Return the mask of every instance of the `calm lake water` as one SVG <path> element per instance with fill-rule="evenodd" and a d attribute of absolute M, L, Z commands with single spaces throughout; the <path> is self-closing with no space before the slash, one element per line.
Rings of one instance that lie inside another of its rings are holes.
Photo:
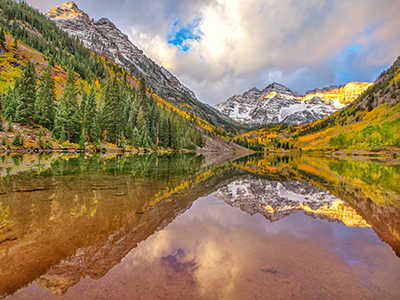
<path fill-rule="evenodd" d="M 181 155 L 5 155 L 0 157 L 0 298 L 11 299 L 236 299 L 400 299 L 400 161 L 382 162 L 364 159 L 313 157 L 304 155 L 286 156 L 255 156 L 244 157 L 185 154 Z"/>

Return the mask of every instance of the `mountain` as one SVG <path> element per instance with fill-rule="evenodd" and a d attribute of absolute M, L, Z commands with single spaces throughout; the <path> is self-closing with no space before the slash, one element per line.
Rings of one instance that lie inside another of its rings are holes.
<path fill-rule="evenodd" d="M 340 150 L 347 149 L 352 151 L 357 150 L 361 150 L 374 151 L 383 150 L 395 156 L 399 154 L 400 141 L 400 57 L 398 57 L 391 67 L 382 73 L 372 85 L 352 103 L 344 109 L 323 120 L 310 124 L 291 133 L 291 137 L 298 147 L 304 149 L 329 149 Z"/>
<path fill-rule="evenodd" d="M 144 76 L 146 79 L 146 83 L 152 90 L 156 94 L 180 108 L 189 112 L 192 112 L 214 125 L 219 125 L 229 131 L 231 121 L 222 116 L 218 111 L 208 105 L 198 101 L 195 95 L 190 89 L 186 87 L 170 72 L 162 66 L 160 66 L 148 57 L 136 46 L 130 41 L 127 35 L 123 33 L 107 18 L 102 18 L 96 21 L 92 19 L 73 2 L 67 2 L 59 6 L 52 8 L 49 12 L 45 14 L 49 19 L 55 22 L 57 26 L 66 32 L 71 36 L 76 37 L 89 49 L 106 57 L 127 70 L 138 79 Z"/>
<path fill-rule="evenodd" d="M 108 18 L 102 18 L 96 21 L 90 19 L 86 13 L 79 9 L 77 5 L 73 2 L 67 2 L 59 6 L 52 8 L 46 15 L 58 25 L 62 29 L 72 36 L 77 37 L 86 47 L 111 59 L 124 68 L 130 71 L 135 77 L 140 78 L 145 75 L 148 84 L 158 93 L 163 90 L 169 90 L 176 94 L 176 101 L 180 102 L 184 102 L 184 97 L 190 97 L 195 98 L 195 94 L 180 83 L 178 79 L 172 75 L 169 71 L 164 68 L 159 66 L 145 55 L 142 50 L 138 49 L 135 45 L 131 43 L 127 35 L 123 34 Z"/>
<path fill-rule="evenodd" d="M 282 148 L 287 148 L 288 143 L 294 149 L 310 151 L 338 151 L 347 153 L 368 154 L 379 152 L 388 154 L 397 157 L 400 151 L 400 56 L 391 67 L 382 73 L 373 84 L 361 85 L 361 89 L 369 87 L 351 103 L 328 117 L 311 123 L 290 127 L 278 125 L 271 126 L 236 135 L 235 140 L 245 140 L 247 144 L 257 144 L 267 150 L 276 150 Z M 315 90 L 307 93 L 303 98 L 307 99 L 316 96 L 320 99 L 324 95 L 331 99 L 336 89 L 331 87 L 320 90 Z M 346 88 L 347 84 L 337 98 L 336 103 L 345 104 L 346 94 L 354 97 L 357 91 L 354 87 Z"/>
<path fill-rule="evenodd" d="M 373 84 L 368 82 L 350 82 L 343 86 L 332 86 L 320 89 L 317 89 L 306 92 L 306 93 L 303 99 L 307 101 L 315 97 L 317 97 L 325 101 L 332 100 L 336 108 L 342 108 L 348 105 L 354 101 L 361 94 L 369 88 Z"/>
<path fill-rule="evenodd" d="M 121 151 L 126 148 L 134 151 L 191 149 L 204 148 L 203 132 L 206 123 L 211 130 L 215 128 L 201 119 L 176 107 L 147 88 L 144 80 L 138 81 L 127 71 L 110 60 L 84 47 L 82 43 L 57 27 L 55 23 L 35 9 L 29 6 L 24 1 L 2 0 L 0 4 L 0 25 L 2 29 L 0 39 L 5 54 L 1 56 L 0 85 L 0 152 L 24 151 L 28 152 L 48 150 L 78 151 Z M 88 16 L 82 12 L 68 11 L 67 15 L 87 20 Z"/>
<path fill-rule="evenodd" d="M 282 123 L 290 125 L 297 125 L 312 122 L 327 117 L 350 103 L 354 100 L 372 84 L 366 83 L 351 82 L 342 87 L 333 86 L 326 88 L 309 91 L 303 96 L 292 91 L 283 85 L 276 83 L 271 84 L 261 91 L 256 88 L 250 90 L 241 95 L 237 95 L 232 97 L 226 101 L 215 106 L 222 114 L 242 124 L 257 124 Z"/>

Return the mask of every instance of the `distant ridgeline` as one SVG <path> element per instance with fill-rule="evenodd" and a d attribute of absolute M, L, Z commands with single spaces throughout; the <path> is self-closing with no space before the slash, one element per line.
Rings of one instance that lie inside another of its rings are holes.
<path fill-rule="evenodd" d="M 375 82 L 350 105 L 329 116 L 311 123 L 297 126 L 290 126 L 286 124 L 271 124 L 249 132 L 237 135 L 234 140 L 240 144 L 254 148 L 268 150 L 287 149 L 318 150 L 337 150 L 346 149 L 350 151 L 357 150 L 388 150 L 398 152 L 400 148 L 400 56 L 389 69 L 383 72 Z"/>
<path fill-rule="evenodd" d="M 93 148 L 98 149 L 101 141 L 124 147 L 155 149 L 159 148 L 172 149 L 195 149 L 204 145 L 204 140 L 198 126 L 215 131 L 215 127 L 200 119 L 171 105 L 147 89 L 144 77 L 139 81 L 122 68 L 107 59 L 88 50 L 76 39 L 71 38 L 43 15 L 23 2 L 17 2 L 9 0 L 0 0 L 0 48 L 3 54 L 0 58 L 1 65 L 0 76 L 1 123 L 0 130 L 7 131 L 2 136 L 1 144 L 4 148 L 23 147 L 28 141 L 18 131 L 29 130 L 39 137 L 37 147 L 51 149 L 54 143 L 66 145 L 78 142 L 81 149 L 90 144 Z"/>

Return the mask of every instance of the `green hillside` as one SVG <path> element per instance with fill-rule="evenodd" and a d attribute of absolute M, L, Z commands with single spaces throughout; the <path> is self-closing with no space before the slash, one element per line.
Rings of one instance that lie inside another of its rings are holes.
<path fill-rule="evenodd" d="M 1 145 L 3 149 L 24 148 L 61 149 L 90 147 L 94 149 L 118 147 L 132 149 L 193 149 L 203 146 L 204 142 L 199 126 L 211 131 L 217 131 L 216 127 L 172 105 L 154 94 L 147 88 L 144 77 L 139 81 L 126 71 L 108 59 L 88 50 L 77 40 L 70 37 L 40 13 L 23 2 L 18 3 L 10 0 L 0 0 L 0 41 L 2 48 L 0 75 L 1 125 L 2 133 L 0 133 Z"/>
<path fill-rule="evenodd" d="M 374 84 L 349 106 L 330 116 L 312 123 L 296 126 L 288 126 L 283 124 L 275 125 L 271 124 L 259 129 L 242 134 L 235 137 L 239 143 L 249 145 L 250 147 L 274 151 L 300 150 L 315 151 L 342 151 L 353 152 L 357 150 L 396 152 L 400 151 L 400 56 L 392 66 L 381 74 Z"/>
<path fill-rule="evenodd" d="M 400 148 L 400 56 L 391 67 L 380 75 L 376 82 L 352 104 L 343 110 L 327 118 L 311 124 L 299 130 L 292 137 L 296 145 L 304 149 L 347 149 L 351 150 L 362 149 L 369 150 L 390 149 L 394 150 Z"/>

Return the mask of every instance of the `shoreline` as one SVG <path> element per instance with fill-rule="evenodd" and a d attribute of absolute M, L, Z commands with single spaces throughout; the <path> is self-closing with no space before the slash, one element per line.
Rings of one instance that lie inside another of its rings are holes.
<path fill-rule="evenodd" d="M 24 148 L 4 149 L 0 149 L 0 155 L 5 154 L 27 154 L 50 153 L 86 153 L 90 154 L 99 153 L 125 154 L 123 153 L 142 154 L 149 154 L 153 153 L 166 154 L 175 154 L 194 153 L 203 154 L 212 153 L 216 154 L 217 153 L 226 154 L 228 151 L 215 151 L 206 150 L 201 148 L 196 150 L 181 149 L 177 150 L 165 150 L 125 149 L 119 149 L 113 148 L 97 150 L 91 149 L 52 149 Z M 385 149 L 375 150 L 356 150 L 352 151 L 343 149 L 344 150 L 326 150 L 328 151 L 320 150 L 304 150 L 262 151 L 257 152 L 250 150 L 246 151 L 248 155 L 255 154 L 271 154 L 286 155 L 301 154 L 321 156 L 327 156 L 339 158 L 342 157 L 365 158 L 388 159 L 400 159 L 400 150 L 389 150 Z M 243 151 L 229 151 L 231 153 L 240 153 Z"/>
<path fill-rule="evenodd" d="M 400 156 L 400 149 L 390 149 L 392 150 L 384 149 L 369 150 L 361 149 L 356 149 L 352 150 L 344 149 L 337 150 L 319 149 L 313 150 L 309 149 L 305 150 L 300 150 L 297 149 L 293 150 L 279 150 L 261 151 L 260 153 L 283 154 L 301 153 L 306 154 L 321 154 L 325 156 L 329 155 L 330 156 L 365 156 L 372 157 L 391 156 L 389 157 L 396 156 Z"/>
<path fill-rule="evenodd" d="M 147 154 L 153 153 L 168 154 L 173 154 L 196 153 L 202 154 L 213 153 L 230 153 L 228 154 L 242 153 L 247 152 L 245 153 L 251 154 L 256 153 L 252 150 L 246 151 L 216 151 L 208 150 L 201 148 L 196 150 L 182 149 L 173 150 L 163 149 L 156 150 L 138 149 L 113 149 L 115 148 L 98 150 L 90 149 L 41 149 L 33 148 L 35 149 L 27 148 L 20 149 L 16 148 L 13 149 L 0 149 L 0 154 L 19 154 L 17 153 L 26 154 L 49 153 L 104 153 L 118 153 Z"/>

